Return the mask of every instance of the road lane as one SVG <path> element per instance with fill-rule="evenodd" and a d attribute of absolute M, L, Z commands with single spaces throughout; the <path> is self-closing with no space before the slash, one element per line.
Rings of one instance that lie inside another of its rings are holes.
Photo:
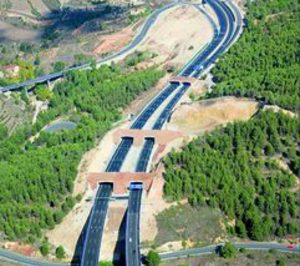
<path fill-rule="evenodd" d="M 126 266 L 141 266 L 141 260 L 139 242 L 139 229 L 140 213 L 141 201 L 143 189 L 131 189 L 129 197 L 127 213 L 126 222 Z"/>

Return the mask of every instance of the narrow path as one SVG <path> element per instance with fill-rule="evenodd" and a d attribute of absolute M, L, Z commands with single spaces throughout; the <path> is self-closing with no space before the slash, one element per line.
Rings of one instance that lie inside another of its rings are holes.
<path fill-rule="evenodd" d="M 243 248 L 249 250 L 253 250 L 268 251 L 272 249 L 281 252 L 288 252 L 300 254 L 300 246 L 298 245 L 287 245 L 274 243 L 260 242 L 251 242 L 243 243 L 237 242 L 232 244 L 238 249 Z M 161 253 L 159 254 L 162 260 L 170 260 L 187 257 L 190 256 L 198 256 L 208 254 L 217 253 L 224 244 L 225 243 L 220 243 L 222 244 L 212 245 L 200 248 L 196 248 L 188 249 L 177 251 L 165 253 Z"/>

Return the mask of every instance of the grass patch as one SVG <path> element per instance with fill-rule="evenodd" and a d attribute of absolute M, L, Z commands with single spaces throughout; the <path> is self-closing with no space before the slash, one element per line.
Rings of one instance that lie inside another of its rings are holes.
<path fill-rule="evenodd" d="M 61 4 L 59 0 L 42 0 L 45 5 L 51 10 L 54 11 L 60 9 Z"/>
<path fill-rule="evenodd" d="M 172 207 L 164 211 L 157 215 L 156 219 L 158 224 L 158 233 L 154 241 L 154 245 L 159 246 L 167 242 L 173 241 L 184 240 L 190 240 L 196 244 L 194 245 L 199 245 L 209 243 L 218 236 L 222 236 L 225 232 L 221 229 L 220 221 L 222 218 L 221 212 L 216 209 L 205 207 L 192 207 L 188 204 L 184 204 L 186 205 L 181 205 Z"/>
<path fill-rule="evenodd" d="M 41 18 L 41 15 L 39 11 L 35 8 L 30 0 L 27 0 L 28 4 L 29 4 L 31 9 L 31 13 L 35 16 L 39 18 L 40 16 Z"/>

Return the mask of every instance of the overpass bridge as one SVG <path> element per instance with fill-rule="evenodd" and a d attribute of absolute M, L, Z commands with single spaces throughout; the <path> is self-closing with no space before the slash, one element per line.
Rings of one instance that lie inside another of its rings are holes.
<path fill-rule="evenodd" d="M 188 64 L 183 69 L 177 78 L 172 80 L 142 111 L 133 122 L 127 133 L 119 136 L 121 140 L 110 161 L 107 167 L 106 172 L 107 177 L 114 175 L 121 175 L 125 173 L 119 173 L 126 158 L 130 150 L 135 143 L 134 136 L 129 134 L 135 131 L 143 131 L 149 123 L 149 120 L 160 107 L 164 106 L 157 117 L 155 123 L 151 126 L 151 130 L 159 132 L 168 119 L 173 109 L 180 100 L 183 95 L 190 87 L 192 80 L 199 78 L 203 74 L 216 62 L 217 58 L 229 48 L 241 33 L 241 17 L 238 13 L 238 9 L 234 8 L 234 4 L 219 0 L 205 0 L 206 4 L 212 8 L 216 15 L 218 22 L 216 23 L 206 11 L 205 7 L 197 6 L 197 9 L 205 14 L 207 18 L 211 23 L 214 30 L 214 35 L 212 41 L 206 46 L 204 50 L 196 54 Z M 133 183 L 138 186 L 128 184 L 130 193 L 128 203 L 126 229 L 126 265 L 131 266 L 140 265 L 139 236 L 139 216 L 143 186 Z M 101 229 L 95 229 L 92 222 L 89 223 L 88 230 L 81 262 L 81 266 L 87 266 L 91 265 L 96 266 L 99 259 L 100 240 L 102 239 L 103 228 L 107 206 L 103 205 L 104 211 L 101 216 Z M 150 159 L 156 140 L 155 135 L 143 137 L 143 144 L 135 168 L 135 173 L 127 173 L 127 179 L 125 184 L 131 181 L 130 176 L 135 176 L 134 182 L 138 181 L 139 177 L 147 172 Z M 96 198 L 92 211 L 92 214 L 100 210 L 103 203 Z M 103 189 L 103 184 L 98 187 L 97 196 Z M 89 245 L 89 243 L 95 243 L 94 247 Z M 94 180 L 94 186 L 97 186 L 97 181 Z"/>

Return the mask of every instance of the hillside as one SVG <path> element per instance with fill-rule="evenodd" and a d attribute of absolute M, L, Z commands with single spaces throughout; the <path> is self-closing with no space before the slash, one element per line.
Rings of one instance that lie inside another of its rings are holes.
<path fill-rule="evenodd" d="M 244 34 L 238 42 L 218 63 L 216 67 L 213 71 L 214 78 L 217 84 L 209 97 L 229 95 L 252 97 L 269 104 L 274 104 L 293 111 L 299 110 L 300 94 L 300 81 L 299 77 L 300 69 L 299 47 L 300 37 L 300 21 L 299 10 L 300 6 L 298 0 L 289 0 L 287 1 L 256 1 L 248 7 L 249 16 L 248 14 L 249 22 Z"/>
<path fill-rule="evenodd" d="M 266 240 L 295 241 L 299 238 L 299 194 L 300 172 L 299 149 L 300 129 L 298 108 L 300 92 L 299 79 L 299 2 L 293 0 L 277 1 L 254 1 L 247 6 L 248 23 L 243 36 L 218 62 L 212 71 L 216 84 L 206 96 L 213 101 L 217 97 L 228 95 L 247 97 L 251 100 L 258 99 L 263 107 L 266 103 L 277 105 L 277 109 L 284 108 L 295 112 L 260 111 L 247 121 L 230 124 L 199 137 L 183 147 L 181 151 L 171 153 L 163 162 L 166 168 L 164 193 L 167 199 L 174 201 L 188 200 L 189 204 L 195 207 L 208 207 L 222 211 L 229 239 L 250 239 L 260 241 Z M 185 235 L 186 240 L 191 236 Z"/>
<path fill-rule="evenodd" d="M 0 208 L 1 216 L 0 220 L 1 242 L 9 240 L 17 240 L 34 244 L 38 246 L 43 242 L 43 229 L 53 229 L 74 206 L 77 201 L 81 200 L 80 194 L 73 198 L 72 194 L 78 165 L 84 153 L 94 145 L 121 116 L 121 110 L 125 107 L 140 94 L 153 86 L 164 73 L 153 68 L 130 73 L 128 69 L 122 70 L 118 66 L 114 67 L 103 66 L 99 69 L 81 72 L 71 72 L 63 83 L 59 83 L 55 86 L 50 103 L 49 109 L 39 115 L 34 125 L 26 125 L 8 137 L 4 127 L 0 126 L 0 173 L 1 185 Z M 60 117 L 67 118 L 77 124 L 76 129 L 61 131 L 54 134 L 42 130 L 45 125 Z M 32 137 L 39 133 L 36 137 Z"/>
<path fill-rule="evenodd" d="M 0 29 L 1 33 L 0 40 L 0 49 L 1 53 L 0 64 L 0 86 L 2 85 L 19 82 L 24 79 L 20 77 L 13 79 L 8 77 L 3 78 L 1 74 L 3 72 L 2 67 L 11 64 L 15 64 L 19 65 L 20 61 L 24 61 L 34 69 L 33 77 L 49 72 L 61 70 L 68 66 L 88 62 L 97 57 L 100 58 L 121 48 L 112 45 L 108 47 L 102 52 L 96 48 L 107 40 L 113 34 L 123 31 L 124 39 L 122 47 L 129 43 L 138 30 L 147 16 L 160 5 L 154 1 L 138 2 L 129 5 L 127 1 L 99 1 L 83 0 L 79 1 L 75 0 L 66 1 L 54 0 L 6 0 L 1 2 L 0 7 Z"/>

